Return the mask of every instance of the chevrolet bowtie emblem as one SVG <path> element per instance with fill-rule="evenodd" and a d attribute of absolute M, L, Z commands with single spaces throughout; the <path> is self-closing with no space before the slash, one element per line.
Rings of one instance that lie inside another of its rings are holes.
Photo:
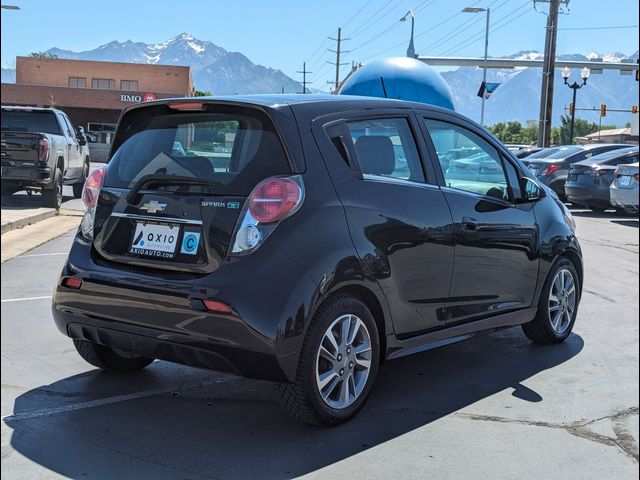
<path fill-rule="evenodd" d="M 149 213 L 155 213 L 161 211 L 162 211 L 167 207 L 167 203 L 160 203 L 155 200 L 153 200 L 143 204 L 140 208 L 140 210 L 144 210 L 148 212 Z"/>

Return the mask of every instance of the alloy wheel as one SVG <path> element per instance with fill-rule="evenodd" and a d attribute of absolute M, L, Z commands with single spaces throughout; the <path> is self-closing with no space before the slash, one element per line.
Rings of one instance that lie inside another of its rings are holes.
<path fill-rule="evenodd" d="M 561 335 L 569 328 L 575 311 L 577 301 L 576 292 L 576 283 L 572 272 L 565 268 L 561 268 L 556 274 L 552 283 L 549 298 L 548 310 L 552 328 L 556 334 Z"/>
<path fill-rule="evenodd" d="M 328 406 L 334 409 L 343 409 L 349 407 L 359 398 L 367 382 L 371 368 L 372 346 L 369 332 L 364 322 L 357 315 L 346 314 L 339 317 L 328 327 L 323 336 L 319 346 L 316 358 L 316 384 L 321 397 Z"/>

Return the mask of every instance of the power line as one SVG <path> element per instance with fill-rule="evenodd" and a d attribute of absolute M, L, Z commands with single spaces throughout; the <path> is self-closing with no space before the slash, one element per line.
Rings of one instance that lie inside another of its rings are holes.
<path fill-rule="evenodd" d="M 358 15 L 370 4 L 372 0 L 367 0 L 363 5 L 357 12 L 344 23 L 343 22 L 342 28 L 343 28 L 347 25 Z"/>
<path fill-rule="evenodd" d="M 625 25 L 621 26 L 612 26 L 590 27 L 580 27 L 562 28 L 558 28 L 558 30 L 595 30 L 618 29 L 626 29 L 635 28 L 635 29 L 639 28 L 639 25 Z"/>
<path fill-rule="evenodd" d="M 388 0 L 384 5 L 357 27 L 352 30 L 351 33 L 352 37 L 356 35 L 363 30 L 363 27 L 366 27 L 373 19 L 377 17 L 379 13 L 388 7 L 393 1 L 394 0 Z"/>
<path fill-rule="evenodd" d="M 454 38 L 468 31 L 468 27 L 475 25 L 483 20 L 482 16 L 476 15 L 470 15 L 468 19 L 424 48 L 420 53 L 424 53 L 429 50 L 437 48 L 445 44 Z M 503 2 L 491 10 L 494 12 L 504 6 L 509 0 L 503 0 Z M 495 0 L 489 4 L 488 4 L 486 8 L 490 8 L 500 0 Z M 456 16 L 463 13 L 461 10 Z"/>
<path fill-rule="evenodd" d="M 438 56 L 446 56 L 465 47 L 469 45 L 484 35 L 485 31 L 483 30 L 476 33 L 468 37 L 447 50 Z M 509 21 L 503 24 L 501 23 L 503 22 L 516 13 L 530 4 L 528 0 L 519 7 L 493 22 L 490 27 L 490 32 L 496 30 L 499 26 L 503 26 L 511 22 Z M 504 4 L 499 5 L 495 10 L 504 5 Z"/>

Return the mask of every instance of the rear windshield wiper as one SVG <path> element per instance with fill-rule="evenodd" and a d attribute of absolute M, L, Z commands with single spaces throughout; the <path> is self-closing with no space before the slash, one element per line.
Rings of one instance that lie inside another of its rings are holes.
<path fill-rule="evenodd" d="M 160 186 L 179 186 L 183 185 L 194 186 L 203 186 L 208 187 L 211 192 L 211 187 L 218 186 L 223 186 L 223 184 L 215 181 L 184 176 L 179 176 L 155 174 L 150 174 L 142 177 L 135 182 L 128 193 L 126 199 L 129 204 L 134 204 L 139 201 L 140 191 L 144 186 L 149 188 L 153 185 Z"/>

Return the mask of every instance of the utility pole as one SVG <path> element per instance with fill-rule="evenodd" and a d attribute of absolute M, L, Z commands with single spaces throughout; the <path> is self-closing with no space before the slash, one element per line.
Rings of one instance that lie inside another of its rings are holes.
<path fill-rule="evenodd" d="M 538 147 L 548 147 L 551 139 L 551 128 L 553 105 L 554 79 L 558 21 L 559 9 L 561 4 L 568 4 L 569 0 L 534 0 L 534 7 L 536 3 L 549 3 L 549 11 L 547 15 L 547 19 L 542 81 L 538 135 Z"/>
<path fill-rule="evenodd" d="M 334 65 L 336 69 L 335 74 L 335 82 L 327 82 L 330 83 L 334 83 L 334 93 L 336 93 L 340 82 L 340 67 L 348 63 L 340 63 L 341 53 L 348 53 L 348 51 L 343 51 L 341 47 L 342 42 L 350 39 L 343 39 L 341 36 L 341 28 L 338 28 L 338 33 L 337 38 L 328 37 L 330 39 L 337 42 L 337 46 L 336 50 L 328 50 L 331 52 L 336 53 L 336 62 L 327 62 Z"/>
<path fill-rule="evenodd" d="M 306 76 L 307 74 L 311 74 L 313 72 L 306 71 L 306 62 L 303 62 L 303 70 L 301 71 L 297 71 L 297 73 L 302 73 L 303 77 L 303 81 L 301 82 L 302 86 L 302 94 L 306 94 L 306 85 L 312 82 L 306 82 Z"/>

